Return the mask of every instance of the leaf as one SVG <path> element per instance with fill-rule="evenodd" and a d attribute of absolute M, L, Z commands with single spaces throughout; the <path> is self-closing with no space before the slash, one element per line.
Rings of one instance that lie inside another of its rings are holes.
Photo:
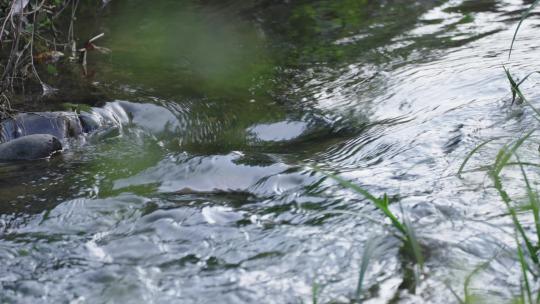
<path fill-rule="evenodd" d="M 317 304 L 318 302 L 318 297 L 320 290 L 320 285 L 316 283 L 313 283 L 312 288 L 312 304 Z"/>
<path fill-rule="evenodd" d="M 382 199 L 374 196 L 366 190 L 361 187 L 346 180 L 338 176 L 321 170 L 313 166 L 312 169 L 325 175 L 336 181 L 343 186 L 356 192 L 364 196 L 369 200 L 373 202 L 376 207 L 383 212 L 386 217 L 391 221 L 393 226 L 401 232 L 403 236 L 407 237 L 408 234 L 407 229 L 392 212 L 389 208 L 389 200 L 386 194 L 384 195 Z"/>
<path fill-rule="evenodd" d="M 470 290 L 470 286 L 473 278 L 475 276 L 479 273 L 487 268 L 491 262 L 496 256 L 496 255 L 492 257 L 492 258 L 485 262 L 475 267 L 471 273 L 465 278 L 464 285 L 464 300 L 460 300 L 460 302 L 465 304 L 474 303 L 476 298 L 475 297 L 471 292 Z"/>
<path fill-rule="evenodd" d="M 355 296 L 357 303 L 361 303 L 361 297 L 363 289 L 363 283 L 371 260 L 373 256 L 375 256 L 377 252 L 377 248 L 379 244 L 380 240 L 372 238 L 370 238 L 366 244 L 362 257 L 359 274 L 357 286 Z"/>
<path fill-rule="evenodd" d="M 516 235 L 515 234 L 515 239 L 517 244 L 518 256 L 520 264 L 524 282 L 526 294 L 529 301 L 529 303 L 533 303 L 532 300 L 532 294 L 530 285 L 527 273 L 527 270 L 528 266 L 524 256 L 523 251 L 519 242 L 518 236 Z"/>
<path fill-rule="evenodd" d="M 478 152 L 482 147 L 496 139 L 490 139 L 492 140 L 488 140 L 482 143 L 472 150 L 465 158 L 463 162 L 458 170 L 457 175 L 459 176 L 463 171 L 465 167 L 465 166 L 472 156 Z"/>
<path fill-rule="evenodd" d="M 498 176 L 502 170 L 507 164 L 512 156 L 514 155 L 517 150 L 536 130 L 531 130 L 522 137 L 520 138 L 510 147 L 506 146 L 501 149 L 498 154 L 493 168 L 493 175 Z"/>
<path fill-rule="evenodd" d="M 406 218 L 404 221 L 404 226 L 406 227 L 407 233 L 407 244 L 417 264 L 419 265 L 421 270 L 424 268 L 424 259 L 423 252 L 417 237 L 416 234 L 415 230 L 411 222 Z"/>
<path fill-rule="evenodd" d="M 516 95 L 519 93 L 517 92 L 521 93 L 519 90 L 519 86 L 515 81 L 510 73 L 510 71 L 505 67 L 503 67 L 505 71 L 507 78 L 509 81 L 511 86 L 512 100 L 511 104 L 513 105 L 516 99 Z"/>
<path fill-rule="evenodd" d="M 519 147 L 532 135 L 535 130 L 532 130 L 522 137 L 515 141 L 514 145 L 508 146 L 504 146 L 499 152 L 492 170 L 491 170 L 490 174 L 494 182 L 494 188 L 498 191 L 501 198 L 507 207 L 512 219 L 514 226 L 524 241 L 531 257 L 535 264 L 539 265 L 540 261 L 537 255 L 537 250 L 536 248 L 527 236 L 524 229 L 517 216 L 516 210 L 511 205 L 512 201 L 507 192 L 503 189 L 503 185 L 501 180 L 500 173 L 507 164 L 513 155 L 515 155 Z"/>

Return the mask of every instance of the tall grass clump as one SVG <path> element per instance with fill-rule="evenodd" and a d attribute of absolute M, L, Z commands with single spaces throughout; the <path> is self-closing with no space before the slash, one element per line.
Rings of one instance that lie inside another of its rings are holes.
<path fill-rule="evenodd" d="M 533 188 L 525 169 L 526 166 L 535 165 L 530 163 L 522 162 L 517 153 L 519 149 L 533 134 L 537 130 L 532 130 L 516 140 L 507 144 L 500 148 L 496 156 L 494 163 L 489 166 L 488 171 L 488 175 L 492 179 L 494 187 L 505 205 L 509 215 L 511 218 L 515 233 L 514 237 L 517 247 L 516 251 L 522 277 L 520 292 L 520 297 L 517 303 L 540 303 L 540 290 L 536 290 L 536 296 L 533 296 L 534 292 L 529 277 L 531 276 L 537 280 L 540 269 L 540 261 L 538 256 L 540 247 L 540 198 L 537 191 Z M 523 179 L 526 192 L 526 198 L 524 203 L 518 204 L 518 199 L 512 197 L 504 187 L 502 174 L 505 167 L 518 165 Z M 534 238 L 527 234 L 528 229 L 522 222 L 519 217 L 520 210 L 531 211 L 534 222 Z M 473 150 L 465 159 L 458 171 L 458 175 L 462 173 L 466 163 L 479 149 L 492 141 L 486 141 Z M 475 303 L 470 296 L 468 292 L 468 286 L 472 277 L 467 277 L 465 284 L 465 299 L 459 301 L 462 303 Z M 478 273 L 479 269 L 475 269 L 474 274 Z M 486 268 L 484 264 L 481 268 Z M 515 158 L 516 162 L 511 160 Z"/>
<path fill-rule="evenodd" d="M 373 203 L 391 223 L 391 224 L 398 233 L 396 234 L 399 239 L 403 241 L 408 253 L 413 257 L 415 262 L 423 269 L 424 264 L 424 260 L 421 248 L 413 228 L 409 221 L 405 220 L 400 220 L 390 209 L 390 201 L 386 193 L 381 197 L 376 197 L 363 188 L 336 175 L 325 172 L 322 172 L 327 176 L 336 181 L 342 186 L 355 192 L 361 195 Z"/>
<path fill-rule="evenodd" d="M 540 289 L 534 292 L 530 277 L 537 279 L 540 273 L 540 261 L 539 257 L 540 243 L 540 198 L 537 191 L 533 187 L 525 169 L 528 166 L 538 166 L 538 165 L 521 161 L 517 152 L 536 130 L 531 130 L 516 140 L 506 144 L 499 149 L 494 162 L 488 166 L 488 174 L 492 181 L 494 187 L 505 206 L 512 221 L 515 233 L 516 252 L 522 276 L 519 303 L 540 303 Z M 504 182 L 502 174 L 504 169 L 509 166 L 518 166 L 520 170 L 523 181 L 526 194 L 525 201 L 520 197 L 513 197 L 509 194 L 504 186 Z M 523 211 L 530 211 L 534 224 L 533 229 L 528 229 L 519 217 Z M 473 150 L 465 159 L 458 171 L 458 176 L 462 173 L 466 163 L 480 148 L 492 141 L 486 141 Z M 466 279 L 465 296 L 465 300 L 460 300 L 461 303 L 475 303 L 468 294 L 468 286 L 470 282 L 470 277 Z M 534 236 L 529 236 L 531 230 L 534 232 Z M 479 270 L 474 271 L 475 275 Z"/>
<path fill-rule="evenodd" d="M 530 167 L 540 167 L 540 164 L 523 162 L 519 159 L 518 151 L 536 130 L 536 127 L 517 139 L 506 144 L 499 149 L 494 162 L 487 167 L 488 174 L 493 183 L 494 188 L 505 205 L 512 222 L 515 231 L 514 236 L 516 244 L 516 252 L 521 274 L 520 294 L 515 303 L 540 303 L 540 291 L 537 287 L 540 274 L 540 261 L 539 257 L 540 241 L 540 198 L 538 192 L 533 186 L 525 168 Z M 520 87 L 531 76 L 539 71 L 532 71 L 520 80 L 516 80 L 508 68 L 503 66 L 504 72 L 510 85 L 512 97 L 511 104 L 517 103 L 527 105 L 533 112 L 533 117 L 540 122 L 540 112 L 524 95 Z M 523 183 L 523 189 L 526 194 L 524 200 L 520 197 L 513 197 L 509 194 L 504 185 L 503 171 L 506 167 L 518 165 Z M 518 33 L 524 21 L 539 4 L 540 0 L 535 0 L 523 14 L 514 32 L 509 50 L 508 59 L 510 59 Z M 464 172 L 465 165 L 474 154 L 493 140 L 489 140 L 479 145 L 466 156 L 458 171 L 458 177 Z M 530 212 L 528 216 L 532 217 L 534 225 L 531 230 L 520 219 L 520 215 L 527 215 L 523 212 Z M 461 303 L 469 303 L 471 299 L 465 287 L 465 300 L 460 300 Z M 470 282 L 470 277 L 466 281 L 466 287 Z"/>
<path fill-rule="evenodd" d="M 521 303 L 540 303 L 540 289 L 536 293 L 536 297 L 534 297 L 531 285 L 529 279 L 530 272 L 536 280 L 538 277 L 538 271 L 540 268 L 540 261 L 538 256 L 540 245 L 540 200 L 537 190 L 533 189 L 529 178 L 524 167 L 525 164 L 520 161 L 517 151 L 529 137 L 536 131 L 532 130 L 519 139 L 511 146 L 505 146 L 499 152 L 496 158 L 494 169 L 490 172 L 495 186 L 501 198 L 506 205 L 512 219 L 516 233 L 515 237 L 517 245 L 518 256 L 522 274 L 521 293 Z M 519 220 L 515 211 L 515 207 L 511 205 L 512 199 L 504 189 L 500 174 L 503 168 L 508 165 L 511 156 L 515 156 L 521 172 L 525 186 L 527 202 L 526 206 L 532 214 L 534 222 L 534 227 L 536 242 L 528 237 L 523 226 Z M 521 91 L 520 86 L 532 75 L 540 71 L 532 71 L 519 81 L 515 80 L 509 70 L 505 66 L 504 70 L 511 87 L 512 99 L 512 105 L 518 96 L 521 102 L 525 104 L 533 110 L 535 119 L 540 121 L 540 111 L 530 103 Z M 508 58 L 510 59 L 515 42 L 520 28 L 526 18 L 531 14 L 532 10 L 540 4 L 540 0 L 535 0 L 523 14 L 515 30 L 510 46 Z M 528 253 L 529 260 L 526 258 L 525 253 Z M 522 240 L 524 245 L 524 251 L 521 245 Z"/>
<path fill-rule="evenodd" d="M 375 196 L 365 189 L 339 176 L 321 170 L 317 168 L 312 168 L 335 181 L 345 188 L 359 194 L 372 203 L 391 224 L 390 228 L 392 229 L 394 234 L 401 242 L 403 246 L 400 250 L 405 259 L 413 264 L 413 269 L 408 269 L 404 264 L 404 274 L 403 285 L 408 287 L 419 281 L 420 275 L 424 268 L 424 257 L 422 248 L 418 240 L 418 238 L 412 225 L 407 219 L 401 219 L 393 213 L 390 207 L 390 201 L 387 193 L 380 197 Z M 362 303 L 362 295 L 364 287 L 364 281 L 369 265 L 376 254 L 378 242 L 371 240 L 367 242 L 362 256 L 355 295 L 355 303 Z M 318 286 L 314 288 L 314 294 L 313 303 L 317 303 L 317 295 L 320 290 Z M 353 212 L 341 211 L 325 212 L 328 213 L 338 213 L 343 214 L 360 215 Z M 413 278 L 411 279 L 411 271 Z"/>

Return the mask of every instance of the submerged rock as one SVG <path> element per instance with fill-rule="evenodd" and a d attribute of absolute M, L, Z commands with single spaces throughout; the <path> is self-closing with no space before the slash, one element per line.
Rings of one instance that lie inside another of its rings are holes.
<path fill-rule="evenodd" d="M 4 121 L 0 125 L 0 142 L 7 142 L 25 136 L 37 134 L 48 134 L 60 139 L 79 136 L 83 133 L 83 128 L 80 120 L 77 114 L 73 112 L 40 112 L 36 113 L 25 113 L 19 114 L 12 118 Z"/>
<path fill-rule="evenodd" d="M 21 113 L 0 123 L 0 160 L 23 160 L 44 158 L 50 156 L 54 152 L 62 149 L 62 141 L 68 138 L 74 138 L 95 132 L 105 131 L 109 132 L 115 129 L 121 129 L 123 125 L 131 123 L 152 133 L 173 132 L 180 129 L 180 125 L 176 117 L 166 108 L 152 104 L 141 104 L 124 101 L 116 101 L 105 104 L 102 108 L 92 108 L 88 111 L 79 113 L 62 111 L 54 112 Z"/>
<path fill-rule="evenodd" d="M 30 160 L 46 158 L 57 152 L 62 150 L 62 144 L 58 138 L 49 134 L 33 134 L 18 138 L 0 145 L 0 161 Z"/>

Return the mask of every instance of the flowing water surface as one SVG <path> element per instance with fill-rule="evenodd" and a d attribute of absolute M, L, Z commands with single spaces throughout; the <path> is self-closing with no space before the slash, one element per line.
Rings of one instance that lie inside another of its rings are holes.
<path fill-rule="evenodd" d="M 376 240 L 376 249 L 364 281 L 364 303 L 458 303 L 451 290 L 462 296 L 464 279 L 481 263 L 491 262 L 473 278 L 471 286 L 491 302 L 508 302 L 519 293 L 520 279 L 511 220 L 485 172 L 479 170 L 459 177 L 455 174 L 468 153 L 484 140 L 496 138 L 469 162 L 468 169 L 492 163 L 501 144 L 537 126 L 530 109 L 511 104 L 511 95 L 502 64 L 507 65 L 519 78 L 540 68 L 540 20 L 534 15 L 524 24 L 510 62 L 507 53 L 516 22 L 532 1 L 472 0 L 460 1 L 258 0 L 116 0 L 100 11 L 82 11 L 75 28 L 81 38 L 106 32 L 99 44 L 113 50 L 110 55 L 89 54 L 88 65 L 90 82 L 108 92 L 109 106 L 122 100 L 144 104 L 146 108 L 108 136 L 91 136 L 69 142 L 69 149 L 53 159 L 0 165 L 0 303 L 311 303 L 313 286 L 318 286 L 318 303 L 350 303 L 354 298 L 363 253 L 369 240 Z M 425 267 L 417 281 L 411 275 L 411 262 L 401 251 L 402 246 L 382 214 L 371 202 L 313 169 L 314 165 L 362 186 L 377 196 L 388 193 L 394 213 L 410 221 L 424 250 Z M 533 161 L 539 157 L 534 136 L 520 156 Z M 533 102 L 540 94 L 532 89 L 539 78 L 534 75 L 523 89 Z M 519 169 L 508 174 L 508 189 L 520 190 Z"/>

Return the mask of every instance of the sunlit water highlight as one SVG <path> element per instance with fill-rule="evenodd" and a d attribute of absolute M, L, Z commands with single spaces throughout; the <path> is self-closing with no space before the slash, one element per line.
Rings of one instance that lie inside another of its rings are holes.
<path fill-rule="evenodd" d="M 232 1 L 161 1 L 160 5 L 142 1 L 113 1 L 94 27 L 107 31 L 106 45 L 114 50 L 112 56 L 92 59 L 95 80 L 111 91 L 113 99 L 128 99 L 148 107 L 113 135 L 75 140 L 64 154 L 50 160 L 0 165 L 0 302 L 29 303 L 69 302 L 74 303 L 310 303 L 313 284 L 323 286 L 318 301 L 347 303 L 353 298 L 365 242 L 373 237 L 381 240 L 365 281 L 367 303 L 446 303 L 457 302 L 450 289 L 462 292 L 464 277 L 480 264 L 493 258 L 488 267 L 474 278 L 473 286 L 488 297 L 508 302 L 519 292 L 520 274 L 514 250 L 513 225 L 485 172 L 474 172 L 459 178 L 455 175 L 466 154 L 484 140 L 500 137 L 470 161 L 468 169 L 492 163 L 498 147 L 508 138 L 516 138 L 537 124 L 528 108 L 510 106 L 511 96 L 502 63 L 521 76 L 538 69 L 538 20 L 534 15 L 522 30 L 510 62 L 506 55 L 516 22 L 528 1 L 429 1 L 385 1 L 375 4 L 362 4 L 358 1 L 315 1 L 311 4 Z M 426 252 L 426 270 L 414 294 L 403 288 L 404 264 L 398 239 L 371 219 L 385 222 L 379 211 L 368 201 L 310 168 L 314 165 L 358 183 L 375 194 L 388 193 L 397 203 L 391 206 L 396 213 L 410 219 Z M 523 159 L 538 159 L 537 147 L 532 141 L 522 153 Z M 539 95 L 533 89 L 539 78 L 533 76 L 524 90 L 533 102 Z M 509 170 L 508 189 L 521 187 L 518 175 Z M 334 209 L 355 212 L 363 216 L 327 214 Z M 351 16 L 345 7 L 363 12 Z"/>

